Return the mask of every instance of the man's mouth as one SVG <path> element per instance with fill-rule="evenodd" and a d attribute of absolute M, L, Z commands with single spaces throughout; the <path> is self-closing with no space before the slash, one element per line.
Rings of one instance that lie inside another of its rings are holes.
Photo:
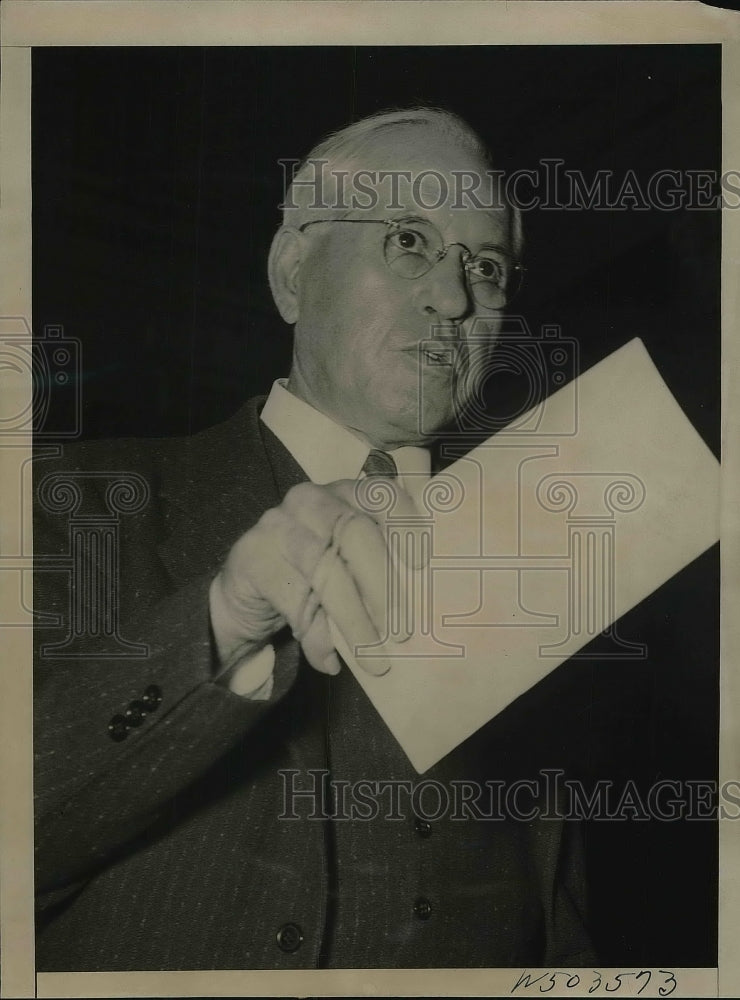
<path fill-rule="evenodd" d="M 455 364 L 456 351 L 453 345 L 441 343 L 426 342 L 414 346 L 411 350 L 416 356 L 418 360 L 426 364 L 443 367 L 451 367 Z"/>
<path fill-rule="evenodd" d="M 430 364 L 441 365 L 450 363 L 449 358 L 449 354 L 439 351 L 434 351 L 427 349 L 423 349 L 422 354 Z"/>

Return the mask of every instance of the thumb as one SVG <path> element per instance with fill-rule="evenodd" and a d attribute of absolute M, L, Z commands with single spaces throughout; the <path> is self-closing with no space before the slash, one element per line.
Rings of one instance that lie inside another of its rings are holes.
<path fill-rule="evenodd" d="M 356 480 L 339 480 L 329 487 L 335 495 L 359 512 L 374 520 L 388 542 L 387 530 L 396 526 L 402 534 L 416 533 L 429 524 L 429 515 L 427 511 L 421 512 L 411 495 L 403 488 L 400 479 L 375 475 Z M 400 548 L 399 554 L 402 560 L 417 569 L 425 565 L 428 556 L 420 544 L 407 545 L 405 541 Z M 429 481 L 427 476 L 422 478 L 425 483 Z"/>

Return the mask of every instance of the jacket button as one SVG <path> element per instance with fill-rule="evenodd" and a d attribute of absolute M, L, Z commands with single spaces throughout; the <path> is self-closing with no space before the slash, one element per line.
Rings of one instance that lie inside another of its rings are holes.
<path fill-rule="evenodd" d="M 414 828 L 419 837 L 426 839 L 432 835 L 432 825 L 427 821 L 417 817 L 414 822 Z"/>
<path fill-rule="evenodd" d="M 146 707 L 143 701 L 136 700 L 131 702 L 125 710 L 124 716 L 128 727 L 139 727 L 147 714 Z"/>
<path fill-rule="evenodd" d="M 162 693 L 161 688 L 157 685 L 152 684 L 147 687 L 144 693 L 143 700 L 146 711 L 151 712 L 156 710 L 162 702 Z"/>
<path fill-rule="evenodd" d="M 286 923 L 277 931 L 276 938 L 279 948 L 286 953 L 290 953 L 294 952 L 300 947 L 303 940 L 303 933 L 300 927 L 294 923 Z"/>
<path fill-rule="evenodd" d="M 108 732 L 111 738 L 117 742 L 124 740 L 127 736 L 129 727 L 124 716 L 118 714 L 111 719 L 108 725 Z"/>
<path fill-rule="evenodd" d="M 419 897 L 414 904 L 414 912 L 417 918 L 421 920 L 427 920 L 431 916 L 432 910 L 432 906 L 428 899 L 423 897 Z"/>

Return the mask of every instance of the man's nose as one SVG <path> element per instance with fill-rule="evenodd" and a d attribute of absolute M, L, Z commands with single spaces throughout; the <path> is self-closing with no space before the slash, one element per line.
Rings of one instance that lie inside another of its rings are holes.
<path fill-rule="evenodd" d="M 464 251 L 453 245 L 447 251 L 444 257 L 433 266 L 427 273 L 416 280 L 417 305 L 426 314 L 436 313 L 437 318 L 447 322 L 461 322 L 472 312 L 472 303 L 462 259 Z"/>

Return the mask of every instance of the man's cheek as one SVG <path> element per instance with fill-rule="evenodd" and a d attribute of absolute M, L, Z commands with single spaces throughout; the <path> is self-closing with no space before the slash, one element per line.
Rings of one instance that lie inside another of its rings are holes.
<path fill-rule="evenodd" d="M 495 375 L 496 362 L 493 356 L 494 341 L 492 337 L 490 343 L 462 345 L 457 355 L 454 374 L 454 380 L 455 388 L 454 393 L 457 406 L 467 405 L 472 399 L 482 397 L 485 392 L 486 383 Z"/>
<path fill-rule="evenodd" d="M 435 431 L 451 420 L 456 412 L 454 384 L 450 381 L 445 383 L 427 384 L 422 386 L 421 397 L 418 401 L 418 410 L 421 420 L 420 427 L 427 433 Z"/>

